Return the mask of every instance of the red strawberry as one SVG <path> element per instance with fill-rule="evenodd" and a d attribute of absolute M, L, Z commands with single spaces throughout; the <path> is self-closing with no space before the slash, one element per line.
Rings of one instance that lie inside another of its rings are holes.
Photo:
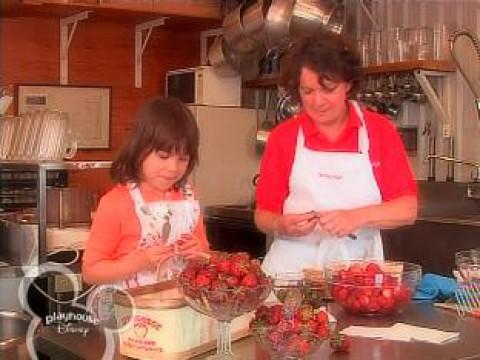
<path fill-rule="evenodd" d="M 281 339 L 282 339 L 282 335 L 278 332 L 276 331 L 272 331 L 267 335 L 269 340 L 271 341 L 271 343 L 275 345 L 280 343 Z"/>
<path fill-rule="evenodd" d="M 318 337 L 323 338 L 327 338 L 329 334 L 329 328 L 326 326 L 318 326 L 317 331 L 316 333 Z"/>
<path fill-rule="evenodd" d="M 230 269 L 231 263 L 231 261 L 227 259 L 226 259 L 219 261 L 217 264 L 217 268 L 220 273 L 228 273 Z"/>
<path fill-rule="evenodd" d="M 256 274 L 252 273 L 249 273 L 243 277 L 240 283 L 240 285 L 250 288 L 253 288 L 257 286 L 258 284 L 258 278 Z"/>
<path fill-rule="evenodd" d="M 196 277 L 195 283 L 196 287 L 200 288 L 204 288 L 208 287 L 211 283 L 211 278 L 209 275 L 201 273 L 199 273 Z"/>
<path fill-rule="evenodd" d="M 275 325 L 279 323 L 284 317 L 283 306 L 278 304 L 279 305 L 275 305 L 270 308 L 270 317 L 269 322 L 271 325 Z"/>
<path fill-rule="evenodd" d="M 247 274 L 248 273 L 247 264 L 244 262 L 242 262 L 232 261 L 229 271 L 229 275 L 230 274 L 239 278 L 241 278 Z"/>
<path fill-rule="evenodd" d="M 311 348 L 311 344 L 305 339 L 303 339 L 299 341 L 297 345 L 298 352 L 303 356 L 307 354 L 310 350 Z"/>
<path fill-rule="evenodd" d="M 380 265 L 376 263 L 369 263 L 366 267 L 365 269 L 368 274 L 370 275 L 374 275 L 382 272 Z"/>
<path fill-rule="evenodd" d="M 330 347 L 335 351 L 349 352 L 351 345 L 351 341 L 349 337 L 345 335 L 337 333 L 336 333 L 330 337 Z"/>
<path fill-rule="evenodd" d="M 328 314 L 324 311 L 319 311 L 315 316 L 315 318 L 316 322 L 321 323 L 328 323 Z"/>
<path fill-rule="evenodd" d="M 313 320 L 309 320 L 307 323 L 307 327 L 309 332 L 313 333 L 317 333 L 318 327 L 319 327 L 319 323 L 316 322 L 318 321 Z"/>

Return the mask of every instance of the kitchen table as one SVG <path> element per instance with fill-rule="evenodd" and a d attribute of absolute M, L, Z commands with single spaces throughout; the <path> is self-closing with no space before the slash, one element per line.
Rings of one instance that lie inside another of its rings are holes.
<path fill-rule="evenodd" d="M 344 328 L 350 325 L 389 326 L 397 322 L 403 322 L 415 325 L 435 328 L 446 331 L 456 331 L 461 334 L 458 340 L 439 345 L 415 342 L 398 342 L 375 340 L 363 338 L 352 338 L 352 347 L 350 353 L 333 353 L 325 341 L 310 358 L 319 359 L 400 360 L 480 360 L 480 319 L 470 317 L 461 319 L 453 311 L 437 308 L 429 303 L 412 303 L 400 314 L 389 317 L 375 318 L 357 317 L 346 314 L 333 304 L 329 306 L 329 310 L 337 317 L 339 328 Z M 40 332 L 36 342 L 38 351 L 52 359 L 72 360 L 77 359 L 100 359 L 103 352 L 104 336 L 97 330 L 92 330 L 85 337 L 79 334 L 58 334 L 54 327 L 44 327 Z M 250 336 L 233 343 L 233 351 L 245 360 L 268 360 L 268 355 L 255 342 L 254 338 Z M 193 357 L 194 360 L 203 360 L 214 351 Z M 120 355 L 117 351 L 113 357 L 114 360 L 123 360 L 128 358 Z"/>

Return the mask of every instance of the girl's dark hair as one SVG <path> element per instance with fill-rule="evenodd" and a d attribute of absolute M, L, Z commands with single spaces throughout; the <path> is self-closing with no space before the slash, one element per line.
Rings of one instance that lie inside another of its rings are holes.
<path fill-rule="evenodd" d="M 189 162 L 185 174 L 175 186 L 180 186 L 188 177 L 198 162 L 199 130 L 193 115 L 180 99 L 170 97 L 166 98 L 158 97 L 150 101 L 140 109 L 132 135 L 122 147 L 116 159 L 112 164 L 111 173 L 112 178 L 115 183 L 140 182 L 143 159 L 153 151 L 164 151 L 168 153 L 177 153 L 189 156 Z"/>
<path fill-rule="evenodd" d="M 299 84 L 302 67 L 306 67 L 319 75 L 319 84 L 323 86 L 323 80 L 349 82 L 352 87 L 349 94 L 351 96 L 357 91 L 361 76 L 361 61 L 355 46 L 341 36 L 332 32 L 322 30 L 317 32 L 313 35 L 306 36 L 296 40 L 290 47 L 282 60 L 280 83 L 292 97 L 299 101 Z"/>

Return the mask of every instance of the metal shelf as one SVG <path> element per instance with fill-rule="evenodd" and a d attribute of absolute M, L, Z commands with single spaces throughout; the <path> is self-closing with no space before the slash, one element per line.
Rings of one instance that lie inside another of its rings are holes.
<path fill-rule="evenodd" d="M 38 234 L 38 263 L 40 264 L 47 261 L 46 237 L 47 223 L 47 172 L 58 170 L 76 170 L 81 171 L 99 169 L 107 169 L 111 167 L 112 161 L 43 161 L 3 160 L 0 163 L 0 169 L 15 171 L 33 171 L 37 172 L 36 186 L 37 198 L 37 215 L 39 231 Z"/>
<path fill-rule="evenodd" d="M 378 66 L 371 66 L 363 68 L 362 73 L 365 75 L 378 75 L 388 73 L 407 72 L 411 72 L 415 70 L 420 70 L 442 72 L 448 73 L 456 71 L 456 67 L 453 62 L 440 60 L 415 60 L 413 61 L 406 61 L 393 63 L 389 63 Z M 248 88 L 274 88 L 278 85 L 279 75 L 275 74 L 276 75 L 268 75 L 252 80 L 245 81 L 243 85 Z"/>

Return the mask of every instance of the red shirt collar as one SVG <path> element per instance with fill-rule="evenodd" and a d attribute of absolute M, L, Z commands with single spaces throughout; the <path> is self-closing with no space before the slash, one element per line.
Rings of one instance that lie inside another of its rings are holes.
<path fill-rule="evenodd" d="M 326 138 L 324 134 L 316 127 L 312 119 L 306 113 L 302 111 L 298 116 L 300 121 L 300 125 L 302 126 L 302 130 L 305 137 L 306 138 L 317 136 L 322 138 Z M 347 103 L 348 111 L 348 117 L 347 122 L 339 138 L 340 139 L 346 134 L 350 132 L 353 129 L 357 129 L 361 126 L 361 122 L 355 109 L 353 105 L 349 102 Z"/>

